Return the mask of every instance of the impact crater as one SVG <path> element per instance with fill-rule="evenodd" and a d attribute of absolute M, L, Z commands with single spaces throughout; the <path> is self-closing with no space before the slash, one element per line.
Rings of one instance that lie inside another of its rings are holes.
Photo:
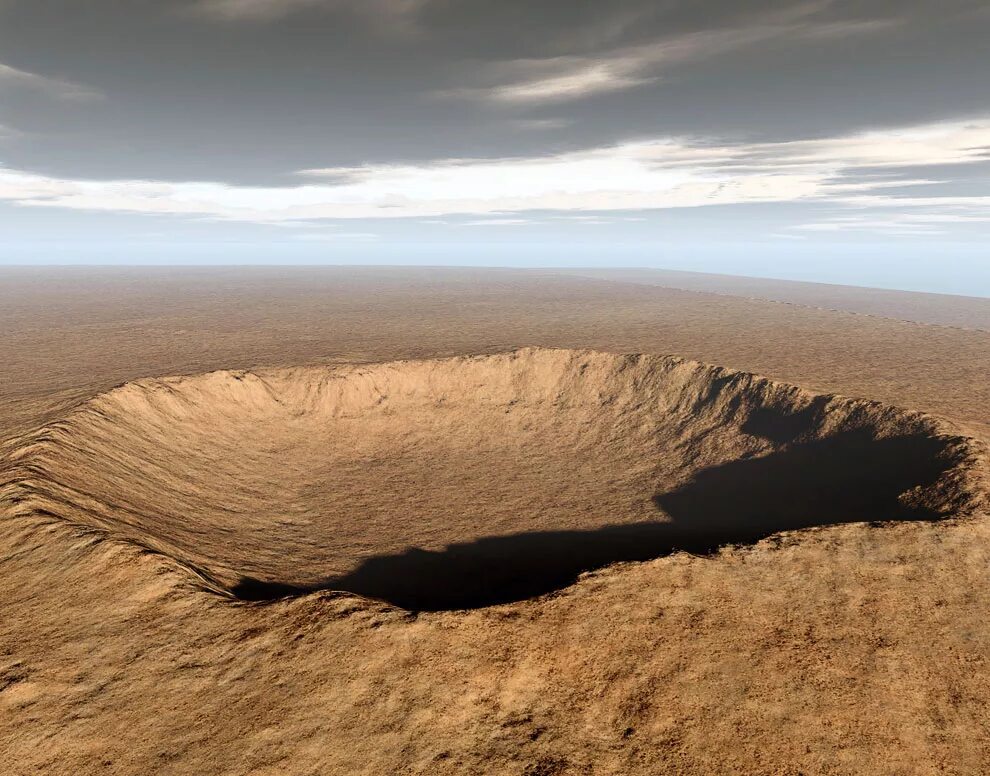
<path fill-rule="evenodd" d="M 147 546 L 192 569 L 215 590 L 243 600 L 266 600 L 319 589 L 345 590 L 417 611 L 471 608 L 535 597 L 570 585 L 580 573 L 620 561 L 645 560 L 679 550 L 705 554 L 723 545 L 754 542 L 773 533 L 848 522 L 932 519 L 972 511 L 978 502 L 979 446 L 936 418 L 871 402 L 817 394 L 755 376 L 672 357 L 538 349 L 494 355 L 336 367 L 287 368 L 134 381 L 97 397 L 25 440 L 6 462 L 4 499 L 20 510 L 43 512 Z"/>

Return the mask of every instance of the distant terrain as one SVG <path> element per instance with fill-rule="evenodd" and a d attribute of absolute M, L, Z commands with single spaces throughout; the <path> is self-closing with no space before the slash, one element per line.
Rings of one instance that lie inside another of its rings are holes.
<path fill-rule="evenodd" d="M 568 274 L 586 277 L 646 284 L 678 289 L 742 297 L 924 323 L 990 331 L 990 298 L 901 291 L 819 283 L 667 270 L 643 269 L 589 270 L 569 270 Z"/>

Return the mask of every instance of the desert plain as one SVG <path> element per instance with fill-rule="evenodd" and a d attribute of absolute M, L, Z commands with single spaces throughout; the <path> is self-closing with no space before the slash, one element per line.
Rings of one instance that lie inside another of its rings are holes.
<path fill-rule="evenodd" d="M 990 300 L 667 273 L 415 268 L 88 268 L 0 269 L 0 770 L 13 774 L 716 774 L 980 774 L 990 762 L 990 526 L 988 522 L 990 407 Z"/>

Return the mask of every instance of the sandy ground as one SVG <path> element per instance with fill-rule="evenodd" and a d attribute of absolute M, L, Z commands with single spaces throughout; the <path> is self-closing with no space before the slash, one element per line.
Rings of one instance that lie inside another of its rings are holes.
<path fill-rule="evenodd" d="M 0 747 L 9 773 L 460 773 L 497 774 L 760 773 L 983 773 L 990 758 L 990 627 L 986 623 L 990 530 L 977 498 L 943 501 L 955 516 L 937 521 L 860 522 L 810 527 L 708 555 L 668 552 L 652 560 L 607 566 L 536 598 L 462 611 L 411 611 L 328 589 L 277 601 L 240 601 L 215 588 L 176 552 L 124 540 L 120 526 L 88 525 L 18 496 L 24 480 L 96 467 L 71 486 L 105 496 L 140 477 L 141 445 L 126 445 L 101 463 L 84 448 L 42 433 L 32 472 L 7 489 L 0 543 Z M 762 374 L 815 391 L 869 398 L 947 417 L 949 423 L 883 407 L 871 422 L 876 437 L 975 437 L 979 450 L 990 424 L 990 333 L 642 285 L 506 271 L 324 270 L 5 271 L 0 296 L 0 430 L 8 454 L 41 426 L 72 415 L 72 408 L 123 382 L 161 375 L 351 363 L 501 351 L 533 345 L 672 354 Z M 288 569 L 258 560 L 249 543 L 235 552 L 206 551 L 205 575 L 224 582 L 224 568 L 281 581 Z M 980 495 L 985 485 L 972 467 L 950 484 Z M 943 456 L 944 449 L 912 444 L 910 462 Z M 765 477 L 761 498 L 771 497 L 792 478 Z M 857 449 L 852 461 L 890 461 L 888 452 Z M 49 444 L 69 444 L 78 458 L 54 455 Z M 951 466 L 919 475 L 929 485 Z M 149 520 L 157 514 L 150 501 L 136 511 Z M 278 466 L 271 466 L 268 487 L 279 488 Z M 601 503 L 599 482 L 584 503 Z M 847 448 L 818 461 L 848 458 Z"/>
<path fill-rule="evenodd" d="M 802 282 L 680 271 L 630 268 L 622 269 L 569 270 L 566 274 L 614 281 L 640 283 L 677 289 L 740 297 L 822 309 L 850 312 L 877 317 L 954 327 L 990 331 L 990 299 L 979 297 L 885 290 L 821 283 Z"/>

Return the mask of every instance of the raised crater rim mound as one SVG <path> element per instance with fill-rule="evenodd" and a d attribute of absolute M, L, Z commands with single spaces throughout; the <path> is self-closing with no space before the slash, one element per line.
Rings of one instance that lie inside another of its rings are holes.
<path fill-rule="evenodd" d="M 90 399 L 62 418 L 18 440 L 0 462 L 0 507 L 9 514 L 50 516 L 161 553 L 192 572 L 207 588 L 239 600 L 264 601 L 321 590 L 345 591 L 416 611 L 467 609 L 533 598 L 560 590 L 585 573 L 619 562 L 650 560 L 678 551 L 709 554 L 724 546 L 751 544 L 774 534 L 845 523 L 937 519 L 986 509 L 986 447 L 937 417 L 870 401 L 816 393 L 759 376 L 670 356 L 527 348 L 502 354 L 354 365 L 262 369 L 136 380 Z"/>

